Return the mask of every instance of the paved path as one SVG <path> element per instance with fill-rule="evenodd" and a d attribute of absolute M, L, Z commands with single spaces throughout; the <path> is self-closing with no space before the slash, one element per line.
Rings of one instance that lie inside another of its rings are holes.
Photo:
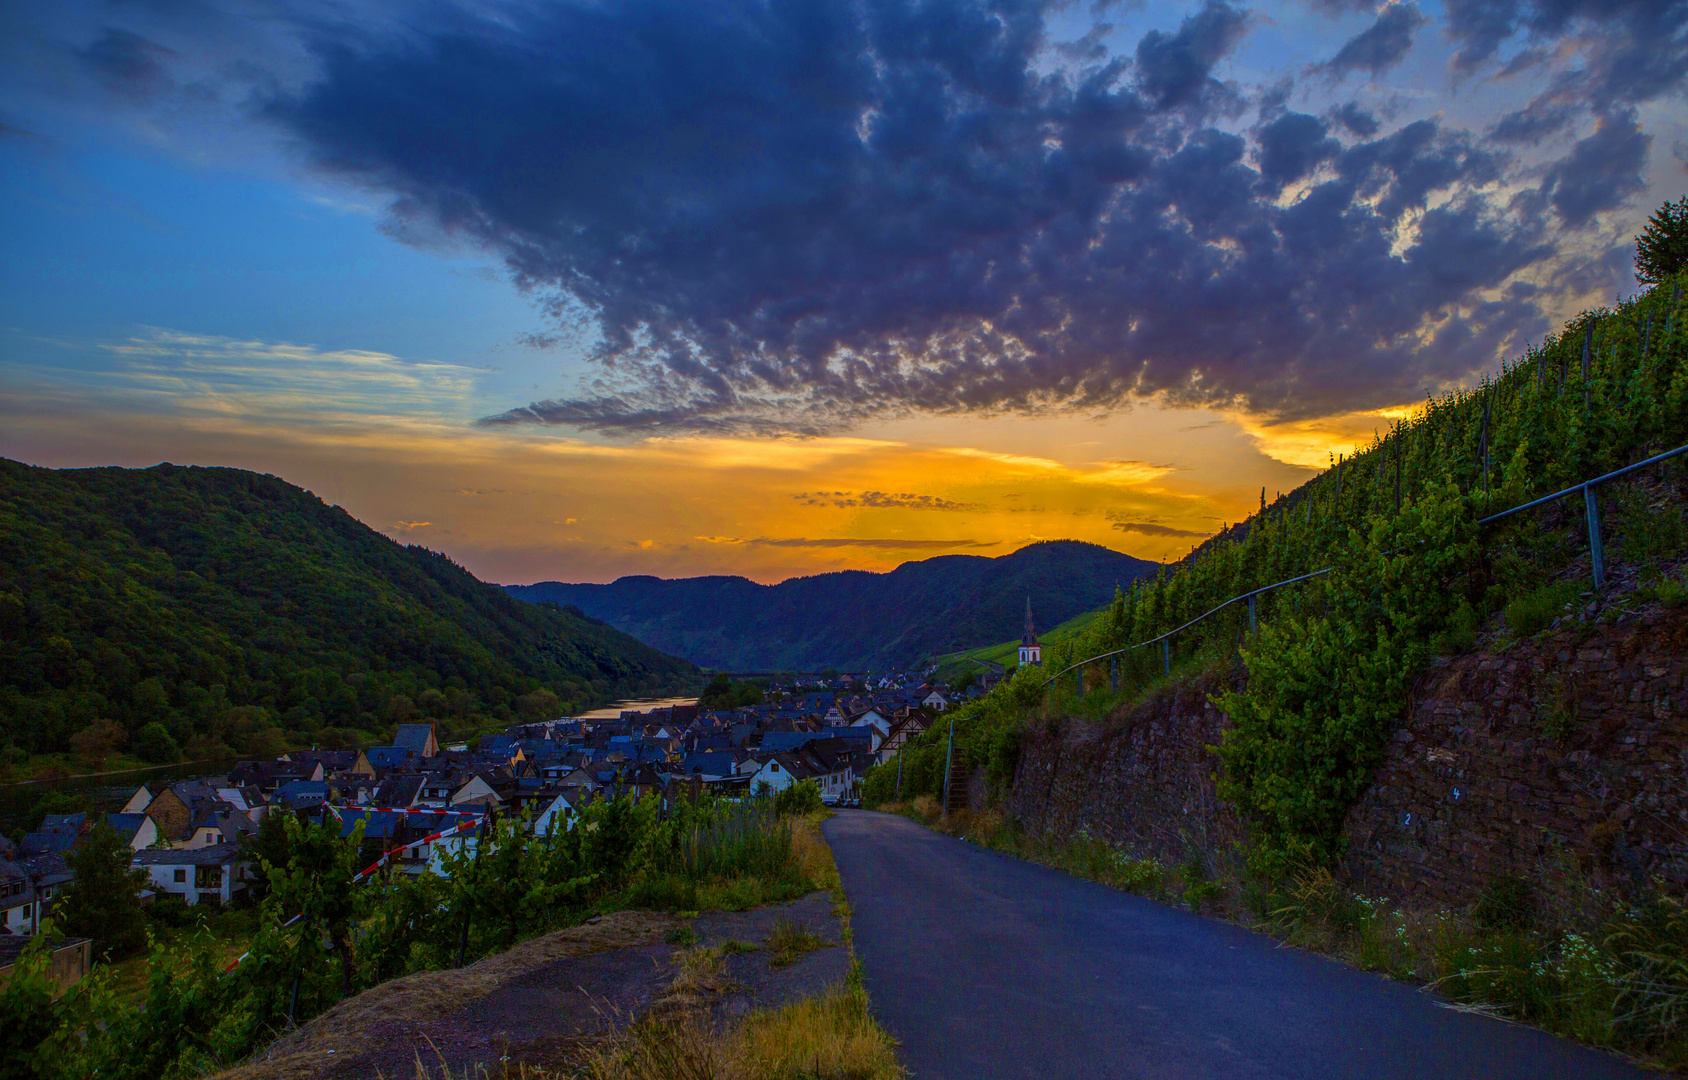
<path fill-rule="evenodd" d="M 1438 1006 L 1431 996 L 1236 927 L 1123 893 L 932 832 L 898 816 L 845 810 L 823 826 L 852 905 L 855 943 L 876 1013 L 895 1037 L 916 1080 L 1037 1080 L 1041 1078 L 1364 1078 L 1518 1080 L 1631 1078 L 1651 1075 L 1611 1057 L 1528 1028 Z"/>

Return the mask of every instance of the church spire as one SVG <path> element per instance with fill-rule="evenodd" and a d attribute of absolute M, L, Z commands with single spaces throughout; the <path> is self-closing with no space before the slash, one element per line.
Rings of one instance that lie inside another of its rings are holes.
<path fill-rule="evenodd" d="M 1027 600 L 1025 628 L 1019 652 L 1019 661 L 1021 665 L 1031 664 L 1041 666 L 1041 647 L 1037 640 L 1034 627 L 1030 599 L 1028 594 Z"/>

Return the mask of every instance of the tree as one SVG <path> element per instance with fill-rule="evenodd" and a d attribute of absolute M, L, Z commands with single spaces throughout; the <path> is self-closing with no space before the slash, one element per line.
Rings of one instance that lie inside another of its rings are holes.
<path fill-rule="evenodd" d="M 291 813 L 280 806 L 269 809 L 261 819 L 256 833 L 243 837 L 241 841 L 245 856 L 255 873 L 248 885 L 249 894 L 255 902 L 262 902 L 268 894 L 268 870 L 272 867 L 284 870 L 290 865 L 292 851 L 286 819 Z"/>
<path fill-rule="evenodd" d="M 138 733 L 135 740 L 135 748 L 137 755 L 147 762 L 158 764 L 173 763 L 181 759 L 181 748 L 163 724 L 155 721 L 144 726 Z"/>
<path fill-rule="evenodd" d="M 1642 284 L 1653 285 L 1688 267 L 1688 195 L 1674 202 L 1667 202 L 1650 218 L 1647 226 L 1637 238 L 1637 250 L 1635 258 L 1636 278 Z"/>
<path fill-rule="evenodd" d="M 112 751 L 121 747 L 126 741 L 126 734 L 122 726 L 110 719 L 97 719 L 70 739 L 73 751 L 93 770 L 97 771 L 103 767 L 106 758 Z"/>
<path fill-rule="evenodd" d="M 60 897 L 56 914 L 60 926 L 69 934 L 93 938 L 95 954 L 114 958 L 132 953 L 145 944 L 145 921 L 139 905 L 138 893 L 146 886 L 146 874 L 131 867 L 132 852 L 120 834 L 101 821 L 66 858 L 74 877 Z"/>

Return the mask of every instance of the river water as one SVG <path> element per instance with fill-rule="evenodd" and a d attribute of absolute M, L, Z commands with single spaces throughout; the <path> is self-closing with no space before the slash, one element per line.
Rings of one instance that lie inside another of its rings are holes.
<path fill-rule="evenodd" d="M 129 771 L 0 785 L 0 829 L 9 835 L 17 828 L 29 828 L 37 824 L 31 812 L 43 796 L 51 792 L 62 792 L 85 795 L 92 809 L 102 813 L 119 811 L 138 786 L 145 783 L 152 789 L 178 780 L 224 774 L 233 767 L 239 759 L 229 758 L 160 766 Z"/>

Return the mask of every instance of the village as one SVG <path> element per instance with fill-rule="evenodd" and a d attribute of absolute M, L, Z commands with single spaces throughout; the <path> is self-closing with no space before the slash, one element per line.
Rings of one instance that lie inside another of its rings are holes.
<path fill-rule="evenodd" d="M 861 776 L 869 767 L 887 761 L 955 704 L 984 695 L 1002 675 L 988 670 L 960 691 L 929 682 L 931 673 L 791 677 L 789 682 L 758 681 L 762 702 L 728 708 L 670 705 L 608 717 L 572 718 L 517 725 L 466 744 L 442 746 L 434 723 L 400 724 L 390 745 L 351 750 L 294 750 L 270 760 L 241 761 L 226 774 L 137 788 L 122 808 L 102 818 L 133 850 L 133 865 L 148 877 L 144 900 L 227 906 L 238 902 L 258 872 L 249 848 L 265 816 L 280 809 L 314 819 L 333 817 L 346 837 L 360 827 L 371 864 L 406 873 L 440 872 L 443 848 L 473 846 L 479 825 L 495 815 L 525 817 L 536 834 L 567 828 L 592 801 L 618 798 L 696 799 L 705 790 L 729 798 L 776 794 L 799 782 L 813 781 L 827 806 L 856 804 Z M 101 821 L 99 814 L 50 814 L 18 844 L 0 835 L 0 939 L 21 946 L 51 915 L 53 898 L 73 877 L 66 855 Z"/>

